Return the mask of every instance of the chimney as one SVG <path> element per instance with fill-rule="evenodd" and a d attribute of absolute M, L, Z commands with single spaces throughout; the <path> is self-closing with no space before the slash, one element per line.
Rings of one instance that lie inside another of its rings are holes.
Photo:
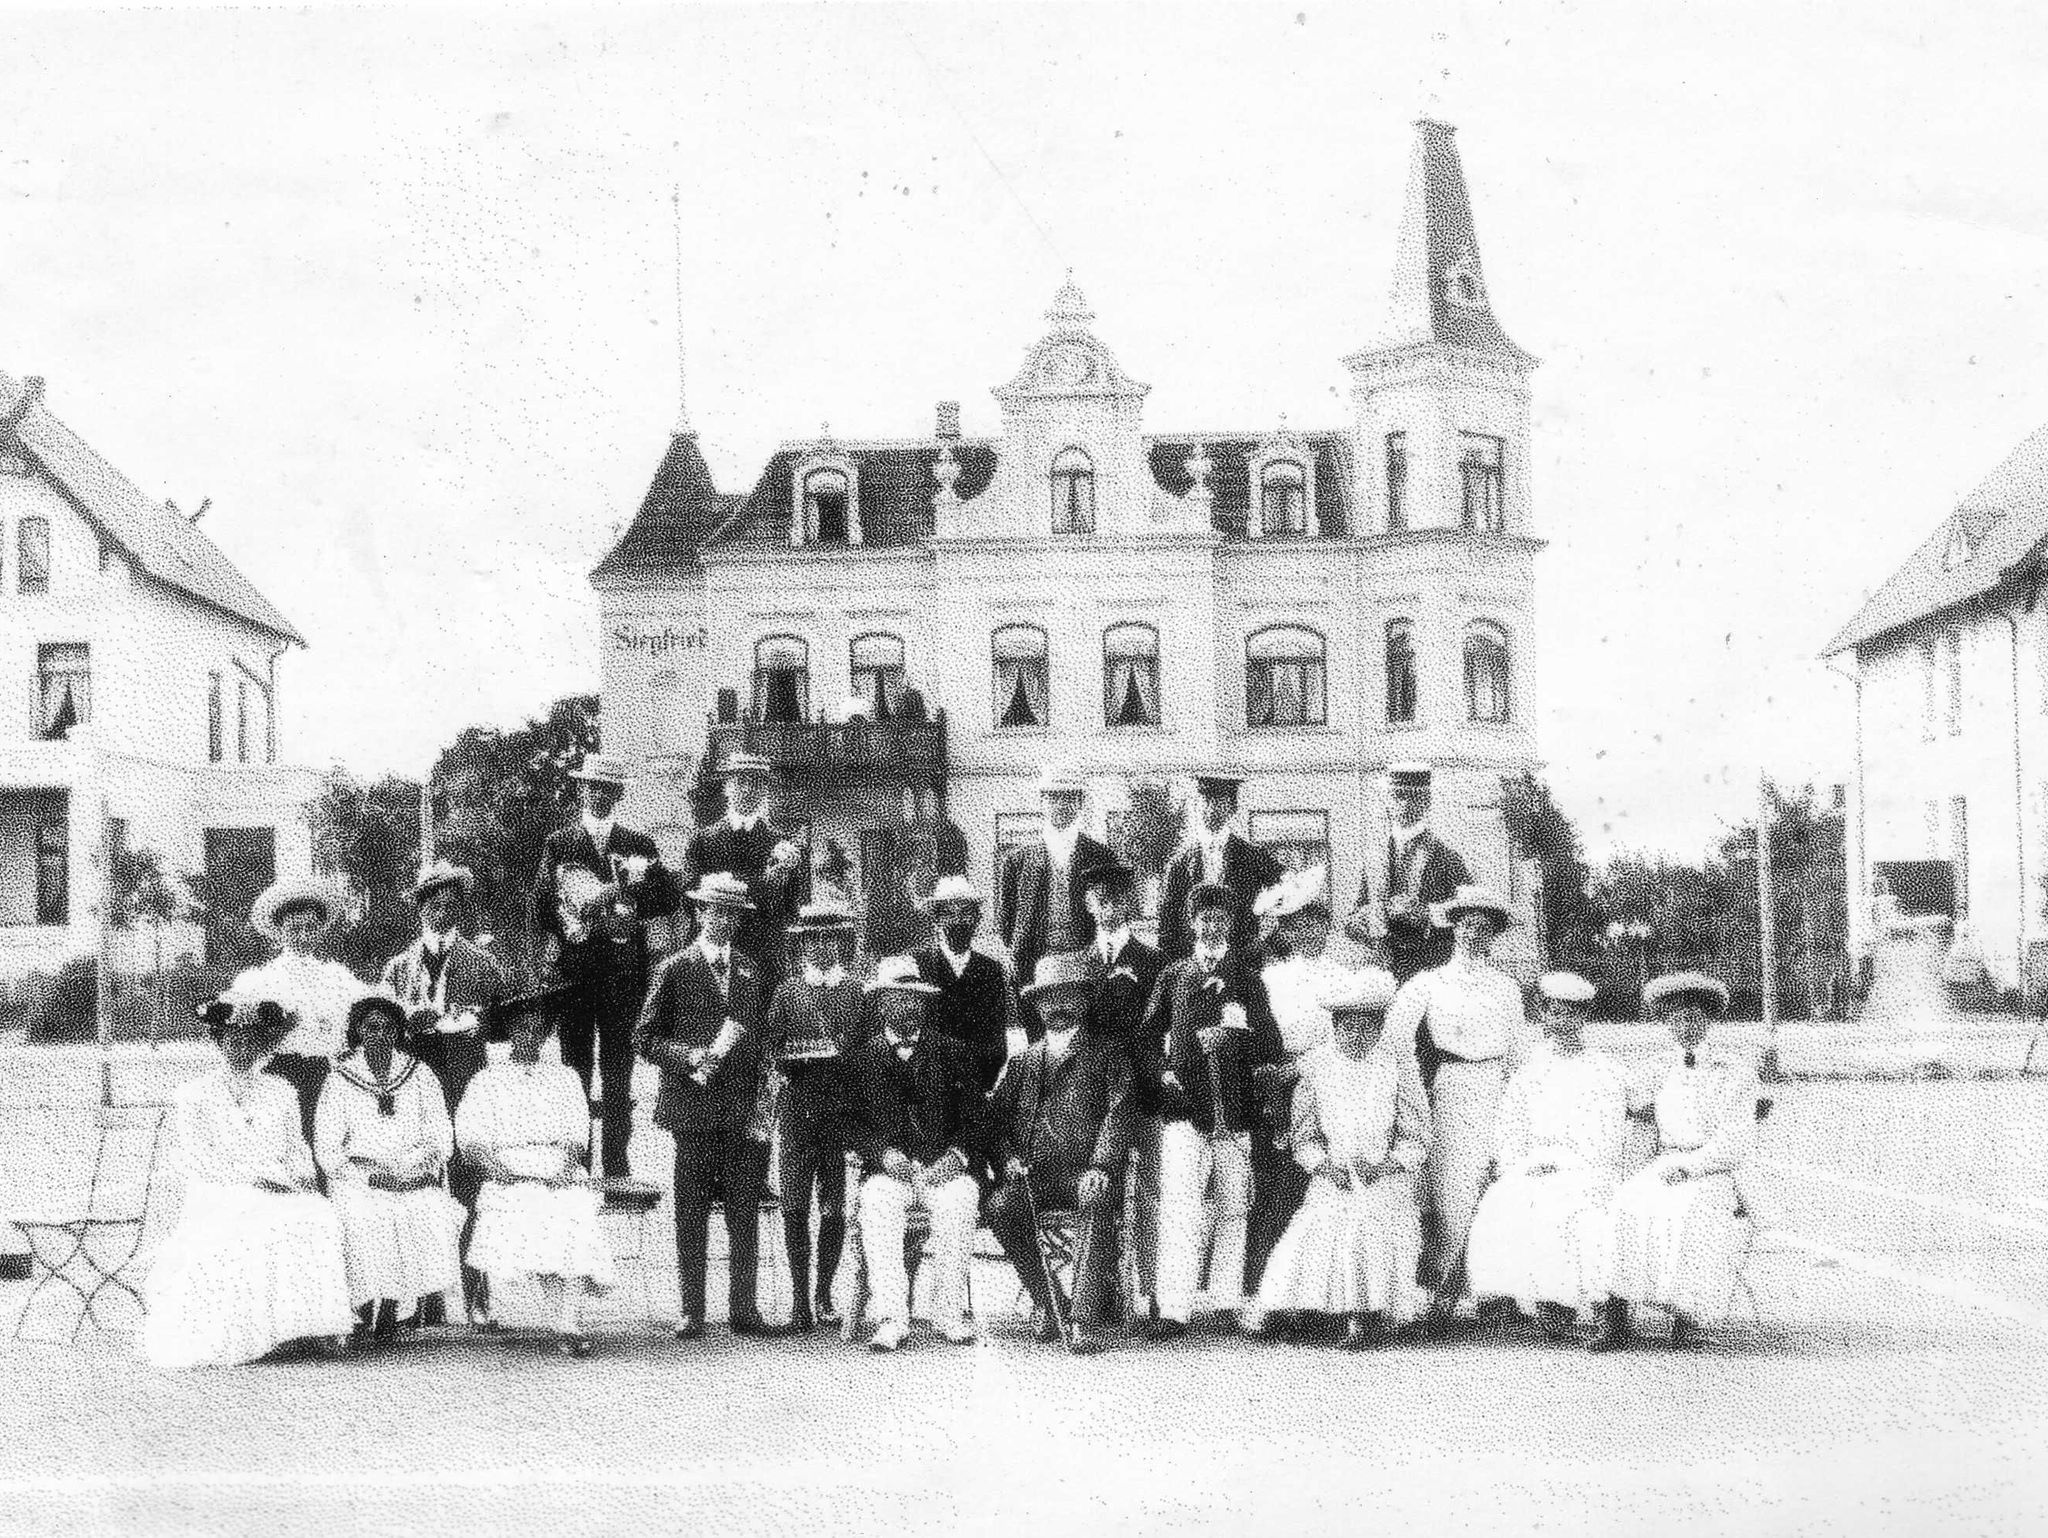
<path fill-rule="evenodd" d="M 936 420 L 935 435 L 938 439 L 956 441 L 961 438 L 961 407 L 959 401 L 939 401 L 936 407 Z"/>

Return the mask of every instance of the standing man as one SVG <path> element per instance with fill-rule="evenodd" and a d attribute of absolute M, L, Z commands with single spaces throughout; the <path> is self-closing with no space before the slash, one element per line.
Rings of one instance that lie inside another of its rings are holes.
<path fill-rule="evenodd" d="M 709 1211 L 715 1193 L 723 1196 L 729 1252 L 728 1320 L 735 1335 L 760 1334 L 764 1326 L 756 1305 L 758 1227 L 765 1154 L 750 1133 L 759 1087 L 758 1026 L 763 1005 L 759 970 L 734 941 L 739 921 L 749 910 L 745 885 L 727 874 L 711 873 L 687 894 L 699 913 L 696 939 L 659 967 L 637 1023 L 638 1052 L 662 1070 L 654 1124 L 672 1134 L 675 1143 L 674 1202 L 679 1286 L 678 1339 L 697 1339 L 704 1331 Z"/>
<path fill-rule="evenodd" d="M 1008 1054 L 1008 1027 L 1012 1008 L 1010 982 L 1000 962 L 971 947 L 983 914 L 983 899 L 966 875 L 943 875 L 920 906 L 934 921 L 935 938 L 912 953 L 921 979 L 937 990 L 930 1002 L 929 1019 L 933 1028 L 968 1047 L 976 1058 L 978 1087 L 985 1093 L 993 1088 Z"/>
<path fill-rule="evenodd" d="M 775 781 L 773 766 L 764 756 L 739 750 L 729 755 L 721 769 L 726 812 L 720 819 L 692 835 L 686 849 L 682 879 L 685 888 L 696 885 L 706 874 L 718 871 L 744 883 L 751 908 L 738 927 L 733 943 L 756 962 L 769 997 L 785 973 L 784 950 L 785 932 L 810 894 L 809 850 L 798 838 L 774 825 L 769 818 L 769 796 Z"/>
<path fill-rule="evenodd" d="M 1048 765 L 1041 770 L 1037 786 L 1045 819 L 1039 838 L 1005 851 L 998 866 L 998 925 L 1010 958 L 1012 984 L 1033 976 L 1039 958 L 1088 946 L 1094 937 L 1094 923 L 1084 899 L 1086 876 L 1094 867 L 1115 861 L 1109 849 L 1080 830 L 1087 783 L 1077 772 Z M 1019 1013 L 1028 1038 L 1035 1041 L 1042 1032 L 1034 1007 L 1020 998 Z"/>
<path fill-rule="evenodd" d="M 1092 946 L 1095 978 L 1090 1031 L 1122 1044 L 1135 1065 L 1142 1059 L 1142 1023 L 1147 1003 L 1165 960 L 1159 950 L 1136 937 L 1131 928 L 1136 896 L 1134 873 L 1130 867 L 1115 861 L 1091 869 L 1085 880 L 1085 897 L 1096 928 Z"/>
<path fill-rule="evenodd" d="M 680 890 L 648 834 L 619 824 L 613 814 L 628 782 L 622 759 L 591 752 L 569 777 L 578 783 L 581 809 L 577 823 L 547 836 L 534 888 L 532 922 L 540 943 L 544 967 L 576 987 L 561 1030 L 561 1056 L 591 1092 L 594 1065 L 601 1073 L 601 1169 L 608 1178 L 629 1176 L 635 1024 L 648 986 L 650 961 L 646 921 L 674 915 L 681 906 Z"/>
<path fill-rule="evenodd" d="M 1450 959 L 1452 933 L 1434 922 L 1434 910 L 1473 880 L 1464 859 L 1431 832 L 1432 770 L 1427 763 L 1401 762 L 1388 769 L 1389 814 L 1392 827 L 1376 895 L 1370 860 L 1361 875 L 1357 906 L 1345 922 L 1346 933 L 1357 942 L 1375 947 L 1399 984 Z"/>
<path fill-rule="evenodd" d="M 508 976 L 495 958 L 463 934 L 459 923 L 475 880 L 472 870 L 442 859 L 423 867 L 408 897 L 418 911 L 421 938 L 386 962 L 380 983 L 407 1011 L 410 1051 L 437 1076 L 451 1119 L 472 1078 L 486 1065 L 485 1028 L 490 1011 L 511 992 Z M 472 1161 L 461 1158 L 448 1166 L 448 1189 L 468 1214 L 461 1237 L 466 1256 L 483 1175 Z M 482 1318 L 488 1302 L 485 1275 L 465 1263 L 462 1271 L 465 1300 L 473 1318 Z M 437 1293 L 425 1304 L 425 1315 L 438 1314 L 441 1300 Z"/>
<path fill-rule="evenodd" d="M 1248 956 L 1258 937 L 1258 919 L 1253 906 L 1258 895 L 1279 880 L 1283 869 L 1271 852 L 1239 836 L 1231 825 L 1237 811 L 1242 777 L 1216 772 L 1196 776 L 1198 826 L 1189 840 L 1169 860 L 1165 873 L 1160 922 L 1160 948 L 1169 961 L 1188 957 L 1194 946 L 1192 914 L 1188 910 L 1188 897 L 1194 888 L 1204 884 L 1220 886 L 1229 891 L 1235 908 L 1230 943 L 1241 958 Z"/>

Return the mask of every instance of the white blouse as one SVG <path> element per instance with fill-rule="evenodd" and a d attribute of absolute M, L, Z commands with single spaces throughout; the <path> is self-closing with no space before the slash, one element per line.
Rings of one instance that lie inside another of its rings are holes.
<path fill-rule="evenodd" d="M 297 1095 L 284 1080 L 259 1071 L 240 1081 L 224 1066 L 178 1086 L 173 1092 L 174 1168 L 189 1181 L 224 1186 L 249 1186 L 261 1177 L 284 1182 L 310 1184 L 315 1174 L 313 1157 L 303 1137 Z"/>
<path fill-rule="evenodd" d="M 367 988 L 346 966 L 334 961 L 286 952 L 269 962 L 239 974 L 229 988 L 230 997 L 250 1002 L 272 999 L 295 1018 L 294 1028 L 273 1050 L 313 1057 L 331 1057 L 346 1049 L 348 1011 Z"/>
<path fill-rule="evenodd" d="M 558 1063 L 538 1062 L 530 1065 L 508 1062 L 488 1066 L 471 1080 L 455 1115 L 455 1138 L 465 1152 L 498 1151 L 532 1145 L 564 1144 L 581 1151 L 588 1146 L 590 1105 L 576 1072 Z"/>
<path fill-rule="evenodd" d="M 392 1093 L 393 1115 L 382 1115 L 377 1095 L 343 1078 L 343 1071 L 366 1084 L 375 1080 L 359 1050 L 342 1059 L 323 1083 L 315 1118 L 314 1151 L 319 1167 L 332 1179 L 367 1179 L 368 1170 L 355 1159 L 367 1159 L 403 1176 L 429 1175 L 443 1167 L 453 1152 L 452 1127 L 438 1080 L 429 1067 L 419 1063 Z M 394 1051 L 388 1078 L 396 1080 L 412 1059 Z"/>
<path fill-rule="evenodd" d="M 1725 1173 L 1739 1166 L 1753 1149 L 1758 1135 L 1755 1117 L 1758 1093 L 1756 1078 L 1745 1062 L 1700 1050 L 1695 1052 L 1696 1066 L 1674 1065 L 1659 1086 L 1654 1100 L 1660 1154 L 1679 1156 L 1693 1174 Z"/>
<path fill-rule="evenodd" d="M 1545 1043 L 1509 1081 L 1499 1112 L 1497 1153 L 1502 1174 L 1511 1174 L 1530 1163 L 1545 1162 L 1568 1168 L 1618 1169 L 1622 1155 L 1629 1104 L 1628 1082 L 1622 1068 L 1604 1054 L 1588 1049 L 1564 1055 Z"/>
<path fill-rule="evenodd" d="M 1330 1012 L 1318 1002 L 1326 985 L 1341 976 L 1344 970 L 1326 957 L 1290 956 L 1269 964 L 1261 973 L 1285 1050 L 1296 1057 L 1329 1043 L 1332 1029 Z"/>
<path fill-rule="evenodd" d="M 1295 1087 L 1290 1142 L 1298 1162 L 1313 1173 L 1327 1160 L 1348 1168 L 1363 1158 L 1379 1164 L 1391 1158 L 1411 1173 L 1423 1164 L 1430 1138 L 1430 1112 L 1412 1057 L 1393 1043 L 1384 1041 L 1359 1061 L 1326 1044 L 1302 1059 L 1300 1080 Z"/>
<path fill-rule="evenodd" d="M 1387 1014 L 1386 1035 L 1399 1041 L 1414 1042 L 1424 1021 L 1438 1049 L 1470 1061 L 1485 1061 L 1506 1056 L 1513 1064 L 1527 1057 L 1532 1045 L 1521 992 L 1513 980 L 1488 962 L 1466 962 L 1456 957 L 1442 966 L 1416 975 L 1401 987 Z"/>

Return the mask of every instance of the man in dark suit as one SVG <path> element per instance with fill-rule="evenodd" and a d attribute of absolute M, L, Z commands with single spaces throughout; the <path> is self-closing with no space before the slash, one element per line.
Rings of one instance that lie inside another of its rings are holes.
<path fill-rule="evenodd" d="M 1346 933 L 1354 940 L 1374 947 L 1399 984 L 1450 960 L 1453 932 L 1435 922 L 1435 910 L 1473 880 L 1464 858 L 1436 837 L 1428 825 L 1433 796 L 1431 766 L 1417 762 L 1402 762 L 1389 767 L 1389 806 L 1392 829 L 1376 885 L 1372 860 L 1361 873 L 1357 906 L 1345 922 Z"/>
<path fill-rule="evenodd" d="M 1096 931 L 1089 948 L 1095 980 L 1091 1002 L 1090 1032 L 1122 1044 L 1136 1063 L 1141 1055 L 1142 1020 L 1153 988 L 1166 962 L 1160 951 L 1136 936 L 1131 929 L 1136 899 L 1135 875 L 1130 867 L 1115 861 L 1092 868 L 1085 879 L 1085 896 Z"/>
<path fill-rule="evenodd" d="M 720 819 L 692 835 L 686 847 L 681 882 L 688 889 L 712 871 L 731 875 L 745 884 L 752 907 L 740 923 L 733 942 L 756 963 L 772 999 L 775 985 L 787 974 L 784 951 L 786 931 L 810 893 L 809 852 L 798 838 L 770 821 L 768 799 L 774 783 L 774 767 L 760 755 L 742 751 L 729 754 L 721 769 L 726 811 Z"/>
<path fill-rule="evenodd" d="M 984 911 L 982 897 L 965 875 L 943 876 L 920 906 L 932 917 L 936 938 L 912 953 L 920 978 L 936 989 L 928 1010 L 929 1025 L 971 1049 L 977 1064 L 977 1081 L 984 1094 L 993 1088 L 1008 1055 L 1008 1030 L 1012 1007 L 1010 981 L 1001 963 L 971 947 Z"/>
<path fill-rule="evenodd" d="M 485 1032 L 491 1010 L 511 992 L 509 978 L 497 960 L 461 932 L 460 918 L 475 877 L 469 869 L 439 859 L 423 867 L 408 895 L 419 914 L 421 937 L 388 961 L 381 975 L 382 986 L 408 1010 L 409 1050 L 437 1076 L 451 1118 L 468 1084 L 486 1064 Z M 468 1213 L 461 1238 L 466 1255 L 483 1174 L 471 1161 L 461 1158 L 448 1166 L 448 1190 Z M 473 1317 L 483 1314 L 488 1295 L 485 1275 L 463 1264 L 464 1296 Z M 423 1323 L 439 1323 L 440 1294 L 423 1305 Z"/>
<path fill-rule="evenodd" d="M 966 1313 L 967 1272 L 981 1191 L 970 1172 L 983 1157 L 985 1098 L 978 1088 L 976 1062 L 969 1048 L 926 1026 L 926 1011 L 935 993 L 908 956 L 884 958 L 866 991 L 877 1030 L 852 1060 L 851 1138 L 862 1163 L 859 1216 L 862 1249 L 879 1324 L 869 1346 L 875 1351 L 894 1351 L 907 1336 L 911 1298 L 903 1248 L 911 1209 L 930 1213 L 936 1321 L 946 1341 L 964 1345 L 975 1337 Z"/>
<path fill-rule="evenodd" d="M 546 969 L 574 987 L 561 1031 L 561 1058 L 591 1091 L 594 1065 L 602 1075 L 601 1169 L 607 1177 L 629 1176 L 635 1024 L 648 986 L 650 959 L 646 922 L 676 914 L 681 904 L 680 889 L 649 835 L 618 824 L 613 816 L 627 781 L 622 760 L 593 752 L 569 776 L 578 782 L 582 810 L 577 823 L 547 836 L 533 892 L 532 920 Z"/>
<path fill-rule="evenodd" d="M 997 868 L 997 925 L 1010 957 L 1012 987 L 1033 976 L 1039 957 L 1086 947 L 1094 938 L 1094 924 L 1084 902 L 1085 878 L 1092 868 L 1115 860 L 1109 849 L 1080 830 L 1087 783 L 1077 772 L 1046 766 L 1037 781 L 1045 820 L 1039 837 L 1004 852 Z M 1042 1033 L 1029 1002 L 1019 1003 L 1019 1016 L 1029 1040 Z"/>
<path fill-rule="evenodd" d="M 1002 1183 L 984 1204 L 984 1216 L 1034 1302 L 1033 1331 L 1042 1343 L 1058 1337 L 1066 1310 L 1040 1254 L 1034 1218 L 1043 1211 L 1075 1211 L 1080 1228 L 1068 1345 L 1078 1355 L 1102 1350 L 1101 1329 L 1111 1313 L 1118 1264 L 1117 1221 L 1136 1116 L 1133 1067 L 1123 1043 L 1099 1032 L 1090 1012 L 1097 986 L 1096 969 L 1087 951 L 1042 958 L 1028 993 L 1046 1022 L 1046 1034 L 1009 1064 L 994 1093 L 990 1117 L 991 1162 L 1001 1171 Z"/>
<path fill-rule="evenodd" d="M 658 968 L 637 1025 L 638 1053 L 662 1069 L 654 1123 L 672 1134 L 675 1143 L 674 1202 L 679 1288 L 678 1339 L 697 1339 L 704 1329 L 709 1213 L 714 1194 L 723 1196 L 729 1251 L 728 1319 L 735 1334 L 760 1334 L 764 1327 L 756 1304 L 759 1207 L 766 1159 L 751 1133 L 759 1086 L 758 1027 L 763 1007 L 760 972 L 733 940 L 739 919 L 747 910 L 746 888 L 736 878 L 713 872 L 687 894 L 698 911 L 698 936 Z"/>
<path fill-rule="evenodd" d="M 1235 906 L 1230 945 L 1242 955 L 1249 952 L 1258 939 L 1258 920 L 1252 904 L 1259 893 L 1280 879 L 1281 867 L 1271 852 L 1248 841 L 1233 830 L 1242 777 L 1219 773 L 1196 776 L 1199 829 L 1171 858 L 1166 867 L 1160 917 L 1160 949 L 1170 961 L 1186 957 L 1193 949 L 1192 916 L 1187 909 L 1188 894 L 1199 884 L 1220 885 L 1230 892 Z"/>

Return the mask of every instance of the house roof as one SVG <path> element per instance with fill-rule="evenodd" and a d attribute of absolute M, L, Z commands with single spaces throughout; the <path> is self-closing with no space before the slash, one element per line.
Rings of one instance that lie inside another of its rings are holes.
<path fill-rule="evenodd" d="M 1831 656 L 1947 610 L 2000 586 L 2014 569 L 2048 534 L 2048 425 L 2028 436 L 1996 467 L 1870 597 L 1824 648 L 1822 655 Z M 1952 544 L 1963 559 L 1950 560 Z"/>
<path fill-rule="evenodd" d="M 632 524 L 592 573 L 593 579 L 636 572 L 660 572 L 696 565 L 698 548 L 745 498 L 718 492 L 694 432 L 685 430 L 674 434 Z"/>
<path fill-rule="evenodd" d="M 835 443 L 831 451 L 852 461 L 857 471 L 859 515 L 863 545 L 873 548 L 915 546 L 929 539 L 934 532 L 933 499 L 939 486 L 932 473 L 938 445 L 930 440 L 910 440 L 888 443 Z M 785 445 L 770 456 L 755 486 L 708 543 L 727 548 L 788 548 L 795 467 L 818 450 L 810 445 Z M 980 494 L 994 477 L 996 449 L 988 440 L 962 439 L 950 440 L 961 471 L 954 492 L 964 500 Z"/>
<path fill-rule="evenodd" d="M 1184 496 L 1194 483 L 1185 463 L 1199 441 L 1213 464 L 1207 480 L 1212 494 L 1211 523 L 1220 533 L 1247 536 L 1254 500 L 1250 473 L 1252 461 L 1266 437 L 1255 432 L 1217 435 L 1161 435 L 1146 438 L 1151 472 L 1156 483 L 1173 496 Z M 1317 522 L 1321 537 L 1339 537 L 1351 532 L 1352 455 L 1349 439 L 1342 431 L 1298 434 L 1313 458 Z"/>
<path fill-rule="evenodd" d="M 141 491 L 42 405 L 39 390 L 0 372 L 0 420 L 13 421 L 13 437 L 23 451 L 34 459 L 100 533 L 152 578 L 192 598 L 244 620 L 283 639 L 305 645 L 304 638 L 189 520 Z"/>

